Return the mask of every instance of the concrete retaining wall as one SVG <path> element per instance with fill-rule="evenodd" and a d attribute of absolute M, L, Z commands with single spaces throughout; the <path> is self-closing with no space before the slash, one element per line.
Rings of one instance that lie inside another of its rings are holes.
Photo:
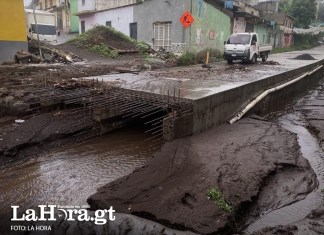
<path fill-rule="evenodd" d="M 293 70 L 292 70 L 279 74 L 260 80 L 235 88 L 209 96 L 194 102 L 192 121 L 187 120 L 187 123 L 192 123 L 191 134 L 202 132 L 214 126 L 216 126 L 226 122 L 240 111 L 250 102 L 267 89 L 274 87 L 287 82 L 301 75 L 314 69 L 318 66 L 324 64 L 324 60 Z M 279 91 L 266 98 L 257 105 L 253 110 L 259 112 L 269 110 L 273 110 L 279 107 L 280 105 L 285 104 L 295 96 L 308 89 L 312 85 L 313 85 L 323 78 L 323 68 L 315 73 L 290 86 Z M 179 137 L 183 137 L 182 134 L 187 132 L 182 131 L 180 127 L 175 127 L 175 130 L 181 130 L 173 136 Z M 183 128 L 188 128 L 188 125 L 183 125 Z M 180 121 L 179 125 L 182 125 Z"/>

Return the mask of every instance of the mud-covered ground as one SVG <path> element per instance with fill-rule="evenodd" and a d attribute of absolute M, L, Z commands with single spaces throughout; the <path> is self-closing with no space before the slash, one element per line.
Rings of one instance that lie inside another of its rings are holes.
<path fill-rule="evenodd" d="M 294 106 L 292 112 L 296 112 L 300 114 L 305 122 L 306 127 L 313 135 L 317 140 L 323 151 L 324 147 L 324 85 L 322 85 L 312 92 L 311 91 L 309 96 Z M 291 235 L 296 234 L 324 234 L 324 188 L 319 188 L 318 191 L 320 191 L 322 195 L 322 202 L 317 208 L 313 210 L 302 219 L 296 222 L 286 225 L 280 225 L 273 227 L 268 227 L 253 233 L 254 235 L 269 234 L 280 234 L 284 235 L 287 234 Z M 318 167 L 322 174 L 319 176 L 323 179 L 323 171 L 324 167 L 322 165 Z M 324 157 L 322 150 L 319 154 L 321 159 L 323 164 L 324 160 Z"/>
<path fill-rule="evenodd" d="M 256 219 L 261 214 L 270 210 L 281 208 L 303 199 L 318 187 L 316 176 L 307 160 L 302 157 L 296 135 L 286 130 L 274 122 L 254 116 L 243 120 L 233 125 L 225 124 L 201 134 L 167 143 L 159 153 L 142 168 L 127 176 L 102 187 L 87 200 L 93 209 L 112 207 L 119 213 L 131 214 L 163 224 L 159 232 L 167 231 L 165 227 L 204 234 L 217 233 L 230 233 L 239 232 L 243 229 L 248 209 L 250 218 Z M 22 111 L 27 110 L 26 103 L 35 98 L 28 88 L 47 85 L 52 86 L 57 83 L 74 78 L 120 72 L 119 65 L 124 68 L 133 70 L 152 69 L 152 65 L 148 66 L 130 56 L 129 60 L 116 60 L 111 63 L 98 63 L 47 65 L 12 65 L 0 66 L 0 164 L 17 157 L 25 157 L 38 154 L 49 148 L 55 148 L 73 141 L 81 141 L 85 134 L 92 126 L 91 122 L 76 123 L 76 117 L 84 116 L 64 110 L 47 111 L 39 113 L 29 113 L 28 117 Z M 323 231 L 324 210 L 322 206 L 308 214 L 304 219 L 293 224 L 260 230 L 255 234 L 299 234 L 313 232 L 320 235 Z M 303 113 L 307 121 L 309 130 L 322 142 L 324 137 L 324 112 L 323 105 L 324 93 L 319 92 L 316 97 L 295 108 Z M 234 75 L 240 75 L 266 65 L 235 65 L 234 69 L 230 66 L 222 64 L 220 69 L 203 70 L 197 67 L 192 73 L 202 72 L 201 80 L 213 73 L 222 71 Z M 131 231 L 136 234 L 137 217 L 124 215 L 128 222 L 126 228 L 118 234 L 124 234 Z M 220 199 L 214 201 L 207 198 L 207 193 L 214 188 L 220 193 Z M 176 77 L 177 73 L 160 71 L 158 76 Z M 139 225 L 151 226 L 155 229 L 157 225 L 146 220 Z M 25 123 L 13 124 L 17 116 L 7 115 L 18 115 Z M 80 225 L 70 227 L 70 231 L 79 231 Z M 64 233 L 70 225 L 64 223 Z M 223 210 L 225 206 L 231 210 Z M 58 232 L 63 227 L 58 226 Z"/>
<path fill-rule="evenodd" d="M 164 146 L 161 152 L 156 154 L 154 159 L 141 169 L 127 176 L 99 189 L 97 193 L 89 198 L 88 202 L 93 209 L 106 208 L 112 204 L 119 213 L 129 213 L 153 220 L 177 229 L 188 230 L 204 234 L 234 232 L 247 207 L 251 204 L 266 181 L 272 187 L 271 196 L 262 209 L 268 209 L 292 203 L 303 198 L 316 187 L 317 183 L 316 177 L 306 160 L 301 156 L 295 136 L 274 123 L 252 118 L 247 118 L 233 125 L 226 124 L 195 136 L 177 140 Z M 222 209 L 220 203 L 207 199 L 207 192 L 214 187 L 218 188 L 226 202 L 234 208 L 234 212 L 229 212 Z"/>
<path fill-rule="evenodd" d="M 304 200 L 309 193 L 316 191 L 322 194 L 318 207 L 296 222 L 270 227 L 265 227 L 252 234 L 324 234 L 324 189 L 319 187 L 317 178 L 306 159 L 302 157 L 296 135 L 284 129 L 279 124 L 275 124 L 276 120 L 268 121 L 255 118 L 246 118 L 232 126 L 226 124 L 198 135 L 166 144 L 160 153 L 144 167 L 130 175 L 109 184 L 99 189 L 97 193 L 88 199 L 88 203 L 95 209 L 114 205 L 118 212 L 129 213 L 161 223 L 170 227 L 204 234 L 217 233 L 229 233 L 240 232 L 246 234 L 244 227 L 246 222 L 251 223 L 256 220 L 262 215 Z M 285 111 L 289 113 L 298 113 L 304 121 L 299 125 L 304 125 L 319 143 L 320 150 L 315 153 L 319 155 L 319 168 L 322 178 L 324 156 L 322 151 L 324 138 L 324 89 L 323 85 Z M 213 187 L 217 187 L 223 195 L 225 200 L 236 209 L 234 213 L 229 213 L 221 209 L 220 206 L 207 199 L 207 192 Z M 316 156 L 305 156 L 311 158 Z"/>

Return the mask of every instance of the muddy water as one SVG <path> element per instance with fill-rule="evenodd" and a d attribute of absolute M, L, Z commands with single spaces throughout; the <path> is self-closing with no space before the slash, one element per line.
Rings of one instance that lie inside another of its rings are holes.
<path fill-rule="evenodd" d="M 279 209 L 264 213 L 257 221 L 249 225 L 245 232 L 250 233 L 254 231 L 259 230 L 265 227 L 270 227 L 278 225 L 286 225 L 300 220 L 304 218 L 313 210 L 317 208 L 324 203 L 321 191 L 324 186 L 324 153 L 318 141 L 308 130 L 301 115 L 297 112 L 284 115 L 278 118 L 277 122 L 284 128 L 297 135 L 302 155 L 308 160 L 316 175 L 320 186 L 314 191 L 308 195 L 305 199 Z"/>
<path fill-rule="evenodd" d="M 109 182 L 126 175 L 144 164 L 148 157 L 152 156 L 152 151 L 148 150 L 145 141 L 145 137 L 142 130 L 121 130 L 106 136 L 79 143 L 36 157 L 15 162 L 0 168 L 0 214 L 10 212 L 10 205 L 18 205 L 24 208 L 33 208 L 40 204 L 69 205 L 87 205 L 86 200 L 98 188 Z"/>

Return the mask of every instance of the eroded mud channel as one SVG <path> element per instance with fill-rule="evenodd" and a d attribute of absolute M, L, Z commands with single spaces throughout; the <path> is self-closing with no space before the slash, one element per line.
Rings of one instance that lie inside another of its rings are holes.
<path fill-rule="evenodd" d="M 113 206 L 119 214 L 115 224 L 110 223 L 100 228 L 79 223 L 72 226 L 66 223 L 57 224 L 55 228 L 62 234 L 81 231 L 96 234 L 119 232 L 115 234 L 141 234 L 145 232 L 156 234 L 209 234 L 213 233 L 226 234 L 238 233 L 247 234 L 324 234 L 324 157 L 323 150 L 324 128 L 324 91 L 322 85 L 283 111 L 261 118 L 257 116 L 246 117 L 233 125 L 225 124 L 197 135 L 166 143 L 159 152 L 149 150 L 145 141 L 146 137 L 141 129 L 124 129 L 99 137 L 77 143 L 70 143 L 64 147 L 24 151 L 29 155 L 25 159 L 21 153 L 16 160 L 11 156 L 1 156 L 0 177 L 0 212 L 6 219 L 10 213 L 10 205 L 19 205 L 23 208 L 32 208 L 40 204 L 73 205 L 90 205 L 92 210 Z M 219 203 L 207 198 L 207 193 L 213 188 L 217 188 L 226 202 L 234 210 L 226 210 Z M 10 134 L 11 128 L 7 128 L 13 120 L 9 118 L 0 127 Z M 19 127 L 13 130 L 19 133 Z M 8 133 L 0 137 L 5 139 Z M 8 157 L 11 161 L 2 161 Z"/>

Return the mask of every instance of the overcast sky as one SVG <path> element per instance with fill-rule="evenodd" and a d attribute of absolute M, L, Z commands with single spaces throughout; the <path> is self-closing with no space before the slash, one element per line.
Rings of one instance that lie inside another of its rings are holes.
<path fill-rule="evenodd" d="M 26 6 L 30 4 L 31 0 L 24 0 L 24 5 Z"/>

